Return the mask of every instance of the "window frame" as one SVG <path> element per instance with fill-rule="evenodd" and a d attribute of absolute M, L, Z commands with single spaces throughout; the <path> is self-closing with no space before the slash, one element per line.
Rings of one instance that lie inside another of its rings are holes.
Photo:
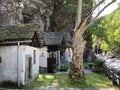
<path fill-rule="evenodd" d="M 33 50 L 33 64 L 36 64 L 36 50 Z"/>

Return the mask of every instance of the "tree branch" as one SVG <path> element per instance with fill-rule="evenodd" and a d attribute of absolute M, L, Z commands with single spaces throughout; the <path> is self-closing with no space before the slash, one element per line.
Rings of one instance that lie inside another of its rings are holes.
<path fill-rule="evenodd" d="M 113 3 L 117 1 L 115 0 L 113 0 L 105 6 L 104 7 L 104 8 L 99 11 L 97 15 L 93 18 L 93 21 L 95 21 L 100 14 L 109 6 Z"/>
<path fill-rule="evenodd" d="M 98 13 L 92 20 L 83 30 L 83 31 L 90 27 L 96 20 L 99 15 L 109 6 L 113 3 L 117 1 L 116 0 L 112 0 L 112 1 L 102 8 Z"/>
<path fill-rule="evenodd" d="M 94 5 L 96 6 L 92 8 L 88 13 L 87 15 L 86 13 L 86 17 L 83 19 L 82 20 L 79 24 L 74 30 L 76 33 L 80 28 L 88 19 L 92 14 L 95 9 L 102 4 L 105 0 L 101 0 L 97 5 Z"/>
<path fill-rule="evenodd" d="M 104 7 L 104 8 L 100 10 L 100 11 L 93 19 L 90 23 L 91 24 L 89 24 L 83 29 L 85 30 L 91 26 L 96 20 L 99 15 L 109 6 L 113 3 L 117 1 L 115 0 L 113 0 L 105 6 Z"/>

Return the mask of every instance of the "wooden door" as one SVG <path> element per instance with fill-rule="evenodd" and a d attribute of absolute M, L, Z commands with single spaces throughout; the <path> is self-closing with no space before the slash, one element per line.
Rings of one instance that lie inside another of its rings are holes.
<path fill-rule="evenodd" d="M 30 57 L 26 57 L 25 64 L 25 80 L 26 82 L 30 80 L 32 77 L 32 57 L 28 56 Z"/>
<path fill-rule="evenodd" d="M 56 58 L 48 58 L 47 61 L 47 69 L 49 73 L 53 73 L 52 68 L 53 70 L 53 65 L 56 65 Z"/>

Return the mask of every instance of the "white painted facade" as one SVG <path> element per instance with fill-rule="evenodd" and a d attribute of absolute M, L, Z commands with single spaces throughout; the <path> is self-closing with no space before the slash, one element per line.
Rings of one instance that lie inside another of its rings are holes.
<path fill-rule="evenodd" d="M 73 56 L 72 52 L 72 48 L 66 48 L 65 52 L 65 56 L 66 62 L 67 60 L 69 64 L 72 60 L 72 54 Z"/>
<path fill-rule="evenodd" d="M 31 67 L 32 65 L 31 69 L 31 73 L 32 77 L 31 79 L 33 79 L 38 76 L 39 72 L 39 57 L 40 49 L 36 48 L 26 45 L 20 45 L 19 47 L 17 46 L 0 46 L 0 55 L 1 59 L 0 68 L 0 82 L 7 81 L 15 82 L 23 85 L 26 83 L 25 78 L 25 71 L 26 73 L 25 69 L 26 71 L 25 67 L 26 63 L 25 65 L 26 56 L 30 56 L 31 58 L 31 64 L 32 62 Z M 34 50 L 36 53 L 35 58 L 36 56 L 36 63 L 33 62 L 34 58 L 33 53 Z M 19 62 L 19 66 L 18 64 Z"/>
<path fill-rule="evenodd" d="M 48 56 L 47 47 L 44 47 L 40 49 L 40 56 L 39 60 L 40 58 L 39 63 L 40 67 L 47 68 L 47 60 Z"/>
<path fill-rule="evenodd" d="M 47 68 L 47 58 L 49 58 L 49 53 L 47 51 L 47 47 L 44 47 L 40 49 L 40 55 L 39 66 L 43 68 Z M 65 59 L 64 57 L 65 60 L 64 61 L 67 61 L 69 64 L 72 60 L 72 48 L 66 48 L 65 52 L 64 56 L 65 54 Z M 58 69 L 60 69 L 60 67 L 62 64 L 61 62 L 60 64 L 61 60 L 60 55 L 60 51 L 57 51 L 55 52 L 56 56 L 56 62 L 58 66 Z M 63 62 L 63 63 L 64 63 L 65 62 Z"/>

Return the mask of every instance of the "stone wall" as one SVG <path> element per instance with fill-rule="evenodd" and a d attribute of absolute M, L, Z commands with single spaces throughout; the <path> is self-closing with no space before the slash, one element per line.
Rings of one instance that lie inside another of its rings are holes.
<path fill-rule="evenodd" d="M 27 55 L 31 56 L 32 62 L 31 72 L 32 78 L 30 79 L 32 79 L 36 78 L 39 73 L 39 51 L 40 49 L 29 46 L 23 45 L 19 47 L 19 61 L 20 59 L 19 64 L 19 75 L 18 74 L 18 47 L 16 46 L 0 46 L 0 56 L 1 60 L 0 65 L 0 83 L 6 82 L 7 84 L 8 82 L 15 83 L 17 86 L 18 79 L 18 75 L 19 77 L 19 80 L 20 84 L 24 85 L 25 83 L 25 78 L 26 72 L 25 74 L 26 70 L 25 72 L 26 64 L 25 65 L 26 55 L 29 56 Z M 34 65 L 33 59 L 34 61 L 33 50 L 36 50 L 36 62 Z"/>

